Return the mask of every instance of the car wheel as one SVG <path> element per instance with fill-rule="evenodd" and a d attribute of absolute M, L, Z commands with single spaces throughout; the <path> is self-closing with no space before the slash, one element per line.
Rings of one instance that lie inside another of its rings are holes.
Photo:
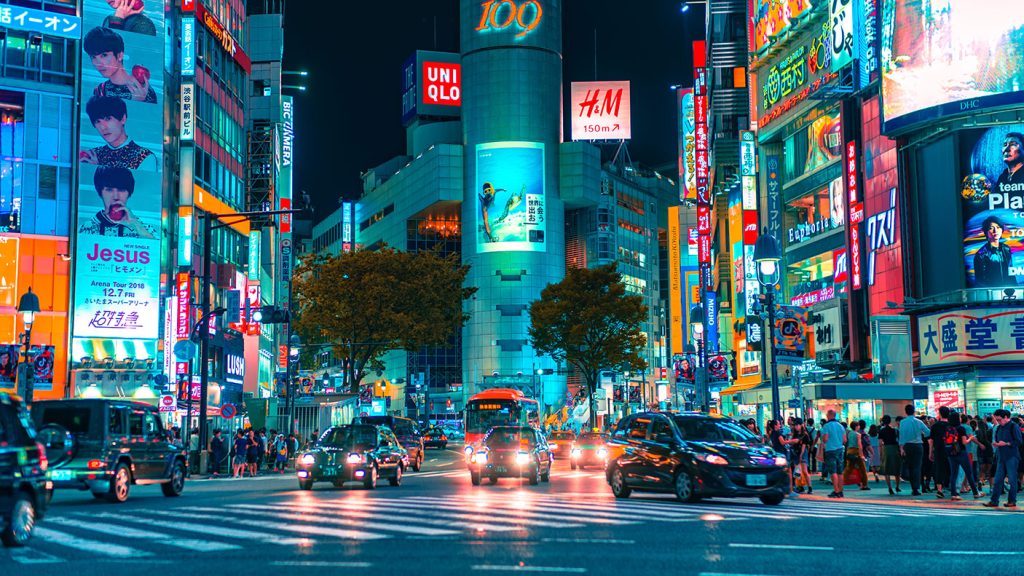
<path fill-rule="evenodd" d="M 547 470 L 542 474 L 540 476 L 540 480 L 543 482 L 549 482 L 550 480 L 550 474 L 551 472 L 550 465 Z"/>
<path fill-rule="evenodd" d="M 572 462 L 570 465 L 570 469 L 574 471 L 576 470 L 577 466 L 575 462 Z"/>
<path fill-rule="evenodd" d="M 616 498 L 628 498 L 631 493 L 630 487 L 626 484 L 624 475 L 620 467 L 616 466 L 612 471 L 609 479 L 609 483 L 613 494 Z"/>
<path fill-rule="evenodd" d="M 185 480 L 185 471 L 184 466 L 181 461 L 177 461 L 173 464 L 169 481 L 160 486 L 165 497 L 175 497 L 180 496 L 183 491 Z"/>
<path fill-rule="evenodd" d="M 540 480 L 540 472 L 539 467 L 540 469 L 539 463 L 530 475 L 528 479 L 529 485 L 537 485 Z"/>
<path fill-rule="evenodd" d="M 442 450 L 446 449 L 446 444 L 442 444 L 441 447 Z"/>
<path fill-rule="evenodd" d="M 371 466 L 365 479 L 364 480 L 364 488 L 372 490 L 376 488 L 377 483 L 378 473 L 376 465 Z"/>
<path fill-rule="evenodd" d="M 481 483 L 481 477 L 479 473 L 475 473 L 471 472 L 471 482 L 473 486 L 479 486 Z"/>
<path fill-rule="evenodd" d="M 389 478 L 389 484 L 396 487 L 401 485 L 403 469 L 400 464 L 397 468 L 396 466 L 395 475 L 391 478 Z"/>
<path fill-rule="evenodd" d="M 766 505 L 778 505 L 782 503 L 784 499 L 784 495 L 779 494 L 777 495 L 768 495 L 759 497 L 761 502 Z"/>
<path fill-rule="evenodd" d="M 413 471 L 419 472 L 422 466 L 423 461 L 424 457 L 421 449 L 418 454 L 418 455 L 412 466 Z"/>
<path fill-rule="evenodd" d="M 673 488 L 677 499 L 683 502 L 694 502 L 699 500 L 693 487 L 693 481 L 689 473 L 685 470 L 680 470 L 676 475 Z"/>
<path fill-rule="evenodd" d="M 497 484 L 498 480 L 498 478 L 493 476 L 488 478 L 488 483 L 492 485 Z"/>
<path fill-rule="evenodd" d="M 15 496 L 10 516 L 0 533 L 0 539 L 6 547 L 21 547 L 28 543 L 32 535 L 36 520 L 36 511 L 30 495 L 20 490 Z"/>
<path fill-rule="evenodd" d="M 112 477 L 110 480 L 110 487 L 105 496 L 108 501 L 116 503 L 122 503 L 126 501 L 129 495 L 131 482 L 131 475 L 127 465 L 121 463 L 116 466 Z"/>
<path fill-rule="evenodd" d="M 312 479 L 301 480 L 301 478 L 298 482 L 300 491 L 301 490 L 307 491 L 312 489 L 313 483 Z"/>

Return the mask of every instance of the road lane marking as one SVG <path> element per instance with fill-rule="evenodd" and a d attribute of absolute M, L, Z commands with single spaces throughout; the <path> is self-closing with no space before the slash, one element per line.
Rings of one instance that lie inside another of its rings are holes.
<path fill-rule="evenodd" d="M 300 533 L 334 537 L 344 539 L 371 540 L 389 538 L 389 535 L 345 529 L 328 528 L 319 526 L 299 524 L 295 525 L 285 523 L 247 520 L 241 518 L 225 517 L 221 508 L 213 508 L 214 511 L 220 512 L 220 514 L 206 514 L 186 512 L 193 507 L 174 509 L 175 516 L 201 520 L 220 521 L 225 521 L 235 524 L 260 528 L 272 532 L 278 530 Z"/>
<path fill-rule="evenodd" d="M 768 576 L 770 575 L 760 574 L 734 573 L 705 572 L 703 572 L 698 575 L 701 576 Z"/>
<path fill-rule="evenodd" d="M 949 555 L 974 555 L 1011 556 L 1024 555 L 1024 552 L 1016 551 L 972 551 L 964 550 L 958 551 L 955 550 L 951 551 L 939 551 L 940 554 Z"/>
<path fill-rule="evenodd" d="M 326 567 L 349 568 L 370 568 L 374 564 L 367 562 L 328 561 L 274 561 L 269 563 L 271 566 L 304 567 Z"/>
<path fill-rule="evenodd" d="M 411 510 L 419 510 L 423 513 L 438 515 L 468 513 L 494 521 L 508 524 L 512 523 L 543 527 L 561 528 L 581 526 L 580 521 L 604 524 L 628 524 L 632 523 L 603 519 L 594 519 L 583 517 L 561 517 L 570 522 L 559 522 L 546 519 L 552 516 L 539 512 L 521 512 L 510 510 L 498 510 L 493 508 L 464 510 L 452 507 L 450 502 L 446 503 L 444 499 L 432 500 L 420 500 L 416 498 L 403 498 L 399 500 L 378 500 L 368 501 L 362 503 L 381 507 Z M 452 510 L 452 512 L 439 512 L 439 510 Z"/>
<path fill-rule="evenodd" d="M 58 518 L 48 518 L 48 523 L 54 523 L 62 526 L 78 528 L 84 530 L 125 538 L 156 541 L 161 544 L 201 552 L 223 551 L 239 549 L 241 546 L 213 541 L 189 539 L 183 540 L 167 534 L 141 530 L 125 526 L 102 523 L 90 522 L 68 518 Z"/>
<path fill-rule="evenodd" d="M 791 550 L 826 551 L 834 551 L 836 548 L 829 546 L 811 546 L 795 545 L 773 544 L 729 543 L 728 547 L 732 548 L 755 549 Z"/>
<path fill-rule="evenodd" d="M 319 503 L 307 506 L 296 506 L 288 504 L 280 505 L 260 505 L 264 507 L 281 508 L 283 509 L 333 515 L 332 510 L 349 517 L 368 518 L 373 519 L 389 512 L 383 511 L 373 511 L 371 506 L 365 506 L 360 502 L 347 502 L 342 505 L 328 505 L 334 503 Z M 436 525 L 448 527 L 458 527 L 473 530 L 509 531 L 522 530 L 521 526 L 510 524 L 498 524 L 487 522 L 488 518 L 482 515 L 474 516 L 477 521 L 461 521 L 438 518 L 405 518 L 405 522 L 411 524 L 419 524 Z M 454 535 L 459 533 L 448 530 L 448 534 Z M 423 532 L 419 530 L 415 530 L 417 534 Z"/>
<path fill-rule="evenodd" d="M 590 544 L 611 544 L 632 545 L 636 543 L 636 540 L 622 539 L 611 539 L 589 538 L 543 538 L 541 542 L 552 543 L 567 543 Z"/>
<path fill-rule="evenodd" d="M 307 538 L 279 538 L 271 533 L 251 531 L 228 527 L 219 527 L 210 525 L 176 521 L 168 521 L 151 518 L 143 518 L 104 512 L 90 515 L 94 518 L 113 519 L 128 522 L 141 523 L 151 527 L 165 528 L 179 531 L 246 540 L 254 540 L 269 543 L 285 545 L 308 545 L 317 543 Z M 138 510 L 134 513 L 182 518 L 181 514 L 172 510 Z"/>
<path fill-rule="evenodd" d="M 538 518 L 543 519 L 552 517 L 552 515 L 541 511 L 534 511 L 520 510 L 498 504 L 486 503 L 486 510 L 477 510 L 489 514 L 502 514 L 516 518 Z M 640 519 L 628 521 L 582 515 L 560 514 L 557 518 L 578 522 L 584 522 L 613 525 L 636 524 Z M 449 506 L 453 503 L 451 499 L 428 497 L 409 497 L 400 499 L 404 502 L 413 501 L 420 502 L 426 506 Z M 471 500 L 463 503 L 468 504 L 474 502 Z"/>
<path fill-rule="evenodd" d="M 560 573 L 570 573 L 579 574 L 588 572 L 586 568 L 574 567 L 558 567 L 536 566 L 514 565 L 505 566 L 495 565 L 473 565 L 470 570 L 479 571 L 500 571 L 523 572 Z"/>
<path fill-rule="evenodd" d="M 66 533 L 48 528 L 36 526 L 33 537 L 47 542 L 76 549 L 80 551 L 121 558 L 134 558 L 150 556 L 150 553 L 117 544 L 77 537 Z"/>
<path fill-rule="evenodd" d="M 27 548 L 13 548 L 8 550 L 12 560 L 22 564 L 33 564 L 58 563 L 67 562 L 67 560 L 38 551 Z"/>
<path fill-rule="evenodd" d="M 271 505 L 235 504 L 226 507 L 240 514 L 260 515 L 289 520 L 325 523 L 334 524 L 343 523 L 347 525 L 354 525 L 371 530 L 381 530 L 417 534 L 437 536 L 442 535 L 457 535 L 459 531 L 448 529 L 441 529 L 418 526 L 408 526 L 400 524 L 386 524 L 358 521 L 341 516 L 317 514 L 317 507 L 301 507 L 302 514 L 283 512 L 268 512 L 267 509 L 274 510 L 293 510 L 297 508 L 289 505 Z M 201 511 L 216 511 L 218 508 L 192 508 Z"/>
<path fill-rule="evenodd" d="M 470 529 L 488 528 L 488 526 L 511 526 L 515 529 L 522 529 L 527 523 L 531 526 L 558 528 L 574 528 L 583 527 L 585 524 L 577 523 L 556 522 L 541 520 L 529 520 L 514 518 L 496 517 L 481 512 L 477 514 L 473 511 L 458 512 L 440 511 L 437 506 L 431 503 L 403 503 L 395 501 L 367 501 L 357 503 L 367 509 L 375 506 L 379 508 L 394 509 L 404 514 L 413 514 L 451 518 L 468 520 L 475 523 Z M 350 502 L 344 504 L 335 504 L 336 507 L 344 508 L 347 504 L 355 504 Z M 382 510 L 384 514 L 390 510 Z M 492 524 L 496 521 L 501 524 Z"/>

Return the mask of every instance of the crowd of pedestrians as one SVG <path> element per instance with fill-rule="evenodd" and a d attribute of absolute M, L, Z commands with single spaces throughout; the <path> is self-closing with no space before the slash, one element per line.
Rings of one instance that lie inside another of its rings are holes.
<path fill-rule="evenodd" d="M 232 478 L 255 477 L 264 469 L 268 472 L 284 473 L 287 468 L 294 467 L 294 458 L 299 451 L 315 441 L 315 432 L 308 443 L 301 443 L 297 436 L 263 428 L 258 430 L 249 428 L 237 430 L 233 437 L 227 438 L 220 429 L 213 430 L 209 445 L 209 457 L 206 471 L 211 479 L 221 477 L 222 471 Z M 194 428 L 187 436 L 189 451 L 190 473 L 197 474 L 200 470 L 199 430 Z M 181 430 L 175 426 L 172 430 L 172 436 L 178 441 L 182 441 Z"/>
<path fill-rule="evenodd" d="M 855 486 L 860 490 L 871 490 L 868 477 L 873 474 L 876 484 L 884 480 L 890 496 L 902 495 L 904 485 L 909 484 L 911 496 L 933 493 L 939 499 L 960 500 L 968 490 L 975 500 L 985 497 L 984 488 L 991 490 L 985 507 L 998 508 L 1003 491 L 1007 492 L 1006 508 L 1016 508 L 1018 488 L 1024 480 L 1020 464 L 1024 456 L 1024 418 L 1001 409 L 985 417 L 964 415 L 941 406 L 937 417 L 915 415 L 914 405 L 906 405 L 902 416 L 885 415 L 876 423 L 869 424 L 865 420 L 837 421 L 835 411 L 829 410 L 816 429 L 814 420 L 791 417 L 786 421 L 768 420 L 762 433 L 753 419 L 742 421 L 743 425 L 790 460 L 792 496 L 813 493 L 813 475 L 820 472 L 820 481 L 832 485 L 828 498 L 845 498 L 844 487 Z"/>

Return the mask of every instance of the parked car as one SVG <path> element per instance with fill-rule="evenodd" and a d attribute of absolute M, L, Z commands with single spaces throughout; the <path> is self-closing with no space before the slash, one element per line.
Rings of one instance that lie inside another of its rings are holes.
<path fill-rule="evenodd" d="M 352 422 L 358 424 L 367 424 L 388 427 L 398 439 L 402 446 L 407 450 L 411 469 L 418 472 L 421 468 L 425 457 L 423 440 L 414 421 L 410 419 L 396 416 L 358 416 Z"/>
<path fill-rule="evenodd" d="M 551 431 L 548 437 L 548 441 L 550 449 L 553 455 L 564 457 L 569 454 L 572 444 L 575 440 L 576 436 L 574 432 L 570 430 Z"/>
<path fill-rule="evenodd" d="M 673 492 L 680 501 L 693 502 L 705 497 L 758 497 L 764 504 L 779 505 L 788 493 L 787 460 L 762 442 L 745 428 L 730 418 L 693 413 L 649 412 L 631 415 L 620 420 L 609 442 L 611 450 L 617 456 L 607 465 L 606 476 L 613 494 L 619 498 L 627 498 L 633 490 L 642 491 Z"/>
<path fill-rule="evenodd" d="M 186 451 L 163 426 L 156 407 L 143 403 L 124 400 L 100 399 L 71 399 L 34 402 L 32 410 L 32 418 L 41 431 L 48 430 L 47 449 L 67 454 L 66 460 L 50 467 L 49 477 L 56 488 L 69 488 L 91 491 L 94 497 L 117 503 L 127 501 L 132 485 L 160 484 L 164 495 L 170 497 L 180 496 L 184 488 L 186 471 Z"/>
<path fill-rule="evenodd" d="M 577 437 L 571 446 L 570 457 L 571 459 L 570 466 L 573 471 L 577 468 L 583 470 L 588 465 L 604 468 L 607 461 L 608 451 L 605 444 L 605 440 L 604 436 L 598 433 L 588 432 L 584 432 Z"/>
<path fill-rule="evenodd" d="M 441 428 L 435 427 L 428 430 L 424 433 L 422 438 L 424 447 L 433 447 L 442 449 L 446 448 L 448 441 L 448 434 Z"/>
<path fill-rule="evenodd" d="M 35 429 L 19 397 L 11 394 L 0 392 L 0 539 L 6 547 L 23 546 L 30 540 L 36 523 L 44 517 L 47 508 L 50 483 L 45 476 L 49 461 L 44 447 L 37 442 Z"/>
<path fill-rule="evenodd" d="M 353 424 L 333 427 L 324 432 L 311 449 L 297 459 L 297 474 L 300 490 L 310 490 L 315 482 L 329 481 L 339 488 L 352 481 L 362 482 L 366 489 L 375 489 L 379 478 L 387 478 L 391 486 L 399 486 L 404 472 L 409 465 L 408 452 L 402 446 L 394 434 L 387 427 L 364 424 Z"/>
<path fill-rule="evenodd" d="M 486 477 L 492 485 L 500 478 L 527 478 L 530 485 L 549 481 L 553 457 L 543 433 L 533 427 L 519 426 L 498 426 L 490 429 L 482 440 L 480 449 L 467 454 L 467 463 L 473 486 L 479 485 L 482 478 Z"/>

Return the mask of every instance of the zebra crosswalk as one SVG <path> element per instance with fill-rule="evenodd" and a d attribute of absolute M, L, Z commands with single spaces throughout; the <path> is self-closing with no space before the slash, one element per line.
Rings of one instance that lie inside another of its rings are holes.
<path fill-rule="evenodd" d="M 815 518 L 823 519 L 899 517 L 962 518 L 980 511 L 968 508 L 945 508 L 796 499 L 779 506 L 765 506 L 754 500 L 718 501 L 682 505 L 666 496 L 650 495 L 620 501 L 603 494 L 573 496 L 530 491 L 500 492 L 484 488 L 454 495 L 388 497 L 355 493 L 336 499 L 283 498 L 260 503 L 196 504 L 163 509 L 135 509 L 130 511 L 74 512 L 64 514 L 54 511 L 38 526 L 30 547 L 0 552 L 0 565 L 7 559 L 19 564 L 36 565 L 103 559 L 140 558 L 155 562 L 179 556 L 185 549 L 191 554 L 243 554 L 255 546 L 308 547 L 319 543 L 343 541 L 353 542 L 408 538 L 455 539 L 469 535 L 477 538 L 510 534 L 514 537 L 546 529 L 582 529 L 658 523 L 670 530 L 673 523 Z"/>
<path fill-rule="evenodd" d="M 438 471 L 432 471 L 407 474 L 403 479 L 406 481 L 418 478 L 465 478 L 468 482 L 469 478 L 469 472 L 463 468 L 458 470 Z M 603 471 L 593 469 L 589 470 L 565 471 L 556 470 L 552 474 L 552 478 L 565 479 L 592 479 L 605 480 L 605 475 Z"/>

